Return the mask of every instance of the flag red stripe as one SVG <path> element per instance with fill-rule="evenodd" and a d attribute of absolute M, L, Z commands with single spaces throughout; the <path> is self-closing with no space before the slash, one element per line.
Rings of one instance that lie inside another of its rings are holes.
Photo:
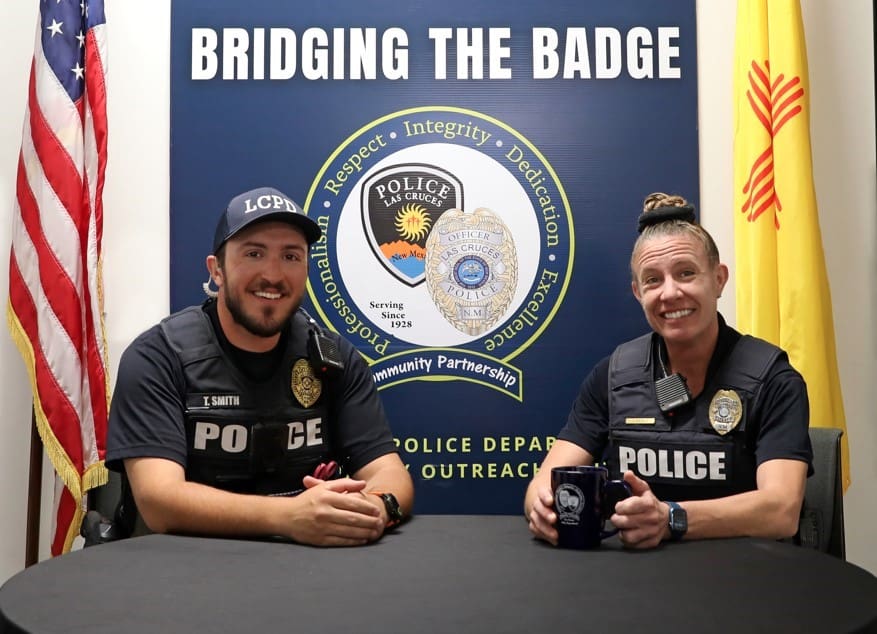
<path fill-rule="evenodd" d="M 42 231 L 41 220 L 38 207 L 28 183 L 24 167 L 23 157 L 19 155 L 17 180 L 18 198 L 22 222 L 35 248 L 39 264 L 39 274 L 42 287 L 49 304 L 77 351 L 82 351 L 82 316 L 78 308 L 78 296 L 76 288 L 63 267 L 57 260 Z"/>
<path fill-rule="evenodd" d="M 78 469 L 83 465 L 81 444 L 78 426 L 70 423 L 79 421 L 78 414 L 71 404 L 48 365 L 39 340 L 37 313 L 33 298 L 20 272 L 13 252 L 10 262 L 10 302 L 33 349 L 35 378 L 41 406 L 56 437 L 65 450 L 70 460 Z"/>
<path fill-rule="evenodd" d="M 31 136 L 36 153 L 43 168 L 44 174 L 54 192 L 74 223 L 80 241 L 80 256 L 79 269 L 84 276 L 88 270 L 86 248 L 88 237 L 87 190 L 71 158 L 57 138 L 40 110 L 36 89 L 36 72 L 32 70 L 29 88 Z M 93 326 L 91 322 L 89 300 L 85 279 L 80 281 L 85 295 L 81 298 L 75 287 L 64 289 L 46 282 L 42 268 L 47 256 L 40 252 L 40 274 L 44 292 L 71 339 L 82 363 L 87 366 L 93 366 L 92 355 L 87 355 L 88 361 L 84 360 L 82 334 L 84 329 L 88 338 L 93 339 Z M 75 464 L 81 471 L 83 467 L 81 437 L 77 436 L 75 444 L 79 454 Z M 80 125 L 84 123 L 82 101 L 77 106 Z M 35 245 L 46 244 L 42 238 L 31 238 Z M 94 387 L 89 381 L 90 396 L 95 397 Z M 69 454 L 74 449 L 61 442 Z M 74 417 L 80 427 L 82 423 L 78 414 Z M 87 308 L 84 316 L 81 310 L 83 304 Z M 83 317 L 87 321 L 83 329 Z M 38 210 L 34 202 L 34 212 Z M 69 266 L 77 266 L 70 261 Z"/>
<path fill-rule="evenodd" d="M 97 245 L 99 253 L 102 246 L 103 212 L 102 195 L 103 191 L 108 133 L 106 112 L 107 104 L 107 98 L 105 77 L 102 60 L 99 53 L 95 35 L 93 31 L 89 31 L 86 40 L 86 70 L 85 77 L 88 102 L 92 111 L 94 132 L 98 155 L 97 183 L 93 186 L 96 203 L 93 211 L 97 230 Z"/>
<path fill-rule="evenodd" d="M 62 490 L 56 516 L 56 529 L 53 538 L 51 550 L 53 554 L 58 554 L 63 553 L 67 535 L 66 527 L 70 526 L 75 517 L 77 504 L 70 492 L 66 488 Z"/>
<path fill-rule="evenodd" d="M 97 155 L 95 182 L 86 179 L 87 191 L 93 189 L 94 207 L 91 214 L 94 225 L 97 253 L 101 252 L 103 225 L 103 214 L 102 195 L 104 184 L 108 132 L 106 113 L 106 86 L 102 60 L 100 56 L 98 44 L 94 31 L 90 30 L 87 35 L 85 49 L 85 87 L 88 104 L 92 117 L 91 119 Z M 93 316 L 90 286 L 86 286 L 86 307 L 88 351 L 88 371 L 90 379 L 91 399 L 94 417 L 94 427 L 99 455 L 103 460 L 105 448 L 106 423 L 108 415 L 106 399 L 107 389 L 103 357 L 97 339 L 101 316 Z M 92 198 L 88 197 L 86 201 L 90 206 Z"/>
<path fill-rule="evenodd" d="M 87 370 L 89 377 L 89 386 L 93 416 L 92 422 L 98 442 L 99 459 L 103 459 L 105 431 L 108 414 L 107 407 L 107 389 L 103 359 L 96 340 L 99 323 L 96 327 L 90 299 L 90 294 L 86 291 L 87 299 L 85 304 L 86 316 L 86 334 L 88 342 L 87 359 Z"/>
<path fill-rule="evenodd" d="M 32 71 L 29 89 L 30 123 L 33 144 L 47 180 L 61 203 L 70 215 L 77 229 L 82 246 L 86 243 L 87 222 L 83 221 L 82 206 L 82 181 L 75 165 L 62 144 L 60 143 L 40 110 L 36 89 L 36 73 Z"/>

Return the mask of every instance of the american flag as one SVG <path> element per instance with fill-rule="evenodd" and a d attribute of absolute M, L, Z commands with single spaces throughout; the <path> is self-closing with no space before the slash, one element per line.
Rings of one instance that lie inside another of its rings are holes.
<path fill-rule="evenodd" d="M 106 29 L 103 0 L 41 0 L 17 175 L 7 312 L 8 324 L 30 374 L 36 423 L 45 448 L 59 478 L 54 503 L 55 519 L 51 548 L 52 556 L 69 551 L 80 526 L 85 491 L 107 481 L 103 461 L 108 405 L 106 347 L 102 318 L 101 248 L 103 221 L 102 199 L 107 145 L 106 93 Z"/>

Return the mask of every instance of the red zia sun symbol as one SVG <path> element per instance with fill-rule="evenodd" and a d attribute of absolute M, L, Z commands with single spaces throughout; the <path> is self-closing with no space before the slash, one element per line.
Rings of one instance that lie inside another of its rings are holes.
<path fill-rule="evenodd" d="M 424 238 L 427 234 L 430 228 L 431 220 L 426 208 L 417 204 L 411 203 L 402 207 L 397 213 L 395 219 L 395 227 L 402 238 L 411 242 L 416 242 Z"/>

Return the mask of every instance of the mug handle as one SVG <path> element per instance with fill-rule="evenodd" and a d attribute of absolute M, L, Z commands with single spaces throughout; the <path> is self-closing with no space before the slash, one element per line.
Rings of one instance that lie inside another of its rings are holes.
<path fill-rule="evenodd" d="M 618 502 L 631 496 L 632 492 L 629 485 L 623 480 L 611 480 L 606 482 L 603 491 L 604 502 L 603 507 L 603 516 L 604 524 L 614 512 L 615 506 Z M 600 538 L 603 539 L 615 535 L 619 529 L 615 528 L 609 530 L 601 530 Z"/>

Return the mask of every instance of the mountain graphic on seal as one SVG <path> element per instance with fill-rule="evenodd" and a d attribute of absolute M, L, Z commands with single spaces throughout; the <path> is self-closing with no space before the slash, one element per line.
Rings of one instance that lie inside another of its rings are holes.
<path fill-rule="evenodd" d="M 403 240 L 397 240 L 390 243 L 381 243 L 380 250 L 384 257 L 394 265 L 398 269 L 411 277 L 415 277 L 423 273 L 426 254 L 425 248 L 419 245 L 410 243 Z"/>

